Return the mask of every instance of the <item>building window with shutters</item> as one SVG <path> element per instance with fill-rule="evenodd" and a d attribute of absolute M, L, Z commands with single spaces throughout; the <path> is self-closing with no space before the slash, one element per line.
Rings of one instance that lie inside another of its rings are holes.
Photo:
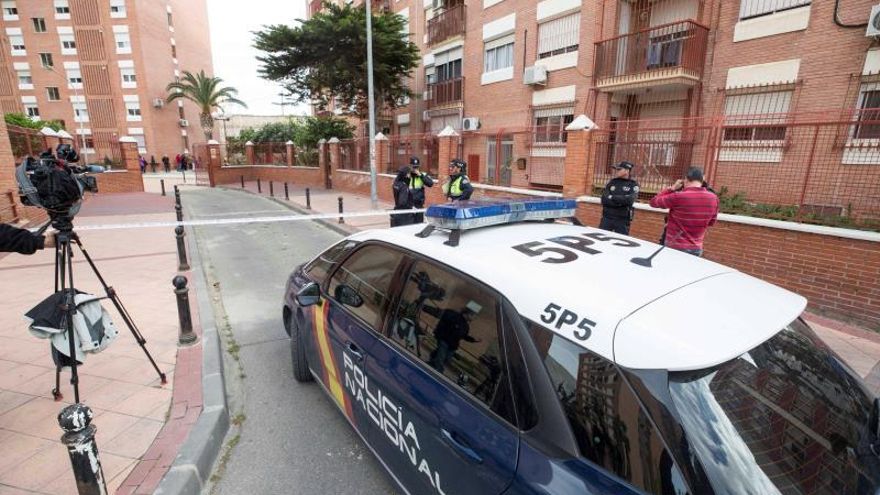
<path fill-rule="evenodd" d="M 576 51 L 578 50 L 579 40 L 580 12 L 569 15 L 542 23 L 538 25 L 538 58 L 541 59 L 553 56 Z"/>
<path fill-rule="evenodd" d="M 7 28 L 7 34 L 9 39 L 11 50 L 11 56 L 26 56 L 26 49 L 23 35 L 19 34 L 11 34 Z"/>
<path fill-rule="evenodd" d="M 0 5 L 2 7 L 3 19 L 6 21 L 15 21 L 19 20 L 18 11 L 16 3 L 14 0 L 4 0 Z"/>
<path fill-rule="evenodd" d="M 810 0 L 741 0 L 740 5 L 740 10 L 739 19 L 743 20 L 768 15 L 812 4 Z"/>
<path fill-rule="evenodd" d="M 60 34 L 61 50 L 61 55 L 77 55 L 76 44 L 75 39 L 73 34 Z"/>
<path fill-rule="evenodd" d="M 50 101 L 60 101 L 60 95 L 59 88 L 57 87 L 47 87 L 46 90 L 47 95 L 47 99 Z"/>
<path fill-rule="evenodd" d="M 29 68 L 17 68 L 16 71 L 18 82 L 18 86 L 20 90 L 33 90 L 33 81 L 31 72 Z"/>
<path fill-rule="evenodd" d="M 128 54 L 132 53 L 132 49 L 130 36 L 128 32 L 115 32 L 114 34 L 117 54 Z"/>
<path fill-rule="evenodd" d="M 68 87 L 72 89 L 81 89 L 83 86 L 82 72 L 78 66 L 76 67 L 67 68 L 66 70 L 68 82 Z"/>
<path fill-rule="evenodd" d="M 32 18 L 32 21 L 35 33 L 45 33 L 47 30 L 45 20 L 44 18 Z"/>
<path fill-rule="evenodd" d="M 484 73 L 496 71 L 513 67 L 514 55 L 514 36 L 510 35 L 492 41 L 486 42 L 484 48 Z"/>
<path fill-rule="evenodd" d="M 131 122 L 134 121 L 142 121 L 141 110 L 140 105 L 138 101 L 125 101 L 126 113 L 126 120 Z"/>
<path fill-rule="evenodd" d="M 880 164 L 880 82 L 877 75 L 863 77 L 870 80 L 861 83 L 852 119 L 854 123 L 850 128 L 844 147 L 842 161 L 843 165 L 875 165 Z"/>
<path fill-rule="evenodd" d="M 542 108 L 538 108 L 534 110 L 533 118 L 534 138 L 534 144 L 539 145 L 558 144 L 567 142 L 567 132 L 564 128 L 573 121 L 574 106 L 564 106 L 566 107 Z"/>
<path fill-rule="evenodd" d="M 70 13 L 69 0 L 54 0 L 55 19 L 60 20 L 70 20 Z"/>
<path fill-rule="evenodd" d="M 54 67 L 54 59 L 51 53 L 39 53 L 41 64 L 44 68 L 50 68 Z"/>
<path fill-rule="evenodd" d="M 35 104 L 24 104 L 26 115 L 33 120 L 40 120 L 40 114 L 38 106 Z"/>
<path fill-rule="evenodd" d="M 782 160 L 787 129 L 786 125 L 794 90 L 768 87 L 764 92 L 752 92 L 754 88 L 741 91 L 728 90 L 724 100 L 724 113 L 725 117 L 719 161 L 733 161 L 775 163 Z"/>
<path fill-rule="evenodd" d="M 78 123 L 84 123 L 89 122 L 89 116 L 86 104 L 84 101 L 79 101 L 71 103 L 73 107 L 74 113 L 74 121 Z"/>
<path fill-rule="evenodd" d="M 127 13 L 125 4 L 125 0 L 110 0 L 110 12 L 111 18 L 123 18 L 127 17 Z"/>
<path fill-rule="evenodd" d="M 134 67 L 120 67 L 121 78 L 122 88 L 129 89 L 137 87 L 137 81 Z"/>

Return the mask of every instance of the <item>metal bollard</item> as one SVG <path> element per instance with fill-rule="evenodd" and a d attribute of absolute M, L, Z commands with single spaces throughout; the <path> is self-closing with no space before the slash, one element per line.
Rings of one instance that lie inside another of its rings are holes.
<path fill-rule="evenodd" d="M 338 211 L 340 215 L 344 214 L 343 213 L 343 197 L 339 195 L 338 200 Z M 338 220 L 339 225 L 340 224 L 344 224 L 344 217 L 340 216 Z"/>
<path fill-rule="evenodd" d="M 175 205 L 176 216 L 178 222 L 183 222 L 182 207 L 179 203 Z"/>
<path fill-rule="evenodd" d="M 177 205 L 181 205 L 181 198 L 179 189 L 177 185 L 174 185 L 174 189 L 175 203 Z"/>
<path fill-rule="evenodd" d="M 289 194 L 288 183 L 286 182 L 284 182 L 284 186 L 285 200 L 288 200 L 289 202 Z"/>
<path fill-rule="evenodd" d="M 310 196 L 310 189 L 308 188 L 305 189 L 306 204 L 306 208 L 309 210 L 311 210 Z"/>
<path fill-rule="evenodd" d="M 245 188 L 245 184 L 244 177 L 243 175 L 240 176 L 241 184 L 241 188 L 243 189 Z"/>
<path fill-rule="evenodd" d="M 274 197 L 274 188 L 273 181 L 270 181 L 269 183 L 270 197 Z"/>
<path fill-rule="evenodd" d="M 103 495 L 108 493 L 104 478 L 95 437 L 97 429 L 95 425 L 91 424 L 94 414 L 90 408 L 82 404 L 73 404 L 62 409 L 58 416 L 58 422 L 64 433 L 60 440 L 67 447 L 79 495 Z"/>
<path fill-rule="evenodd" d="M 261 193 L 261 181 L 258 177 L 257 182 L 258 193 Z"/>
<path fill-rule="evenodd" d="M 166 193 L 164 179 L 160 179 L 161 190 L 161 194 L 162 196 L 166 196 Z"/>
<path fill-rule="evenodd" d="M 190 269 L 190 265 L 188 263 L 185 244 L 184 238 L 185 238 L 184 226 L 177 226 L 175 229 L 175 234 L 177 243 L 177 247 L 179 260 L 179 264 L 178 271 L 186 271 Z"/>
<path fill-rule="evenodd" d="M 179 344 L 184 345 L 192 344 L 197 341 L 198 337 L 193 331 L 192 324 L 192 319 L 190 309 L 188 295 L 187 278 L 178 274 L 172 281 L 175 288 L 175 292 L 177 299 L 180 329 L 179 338 Z"/>

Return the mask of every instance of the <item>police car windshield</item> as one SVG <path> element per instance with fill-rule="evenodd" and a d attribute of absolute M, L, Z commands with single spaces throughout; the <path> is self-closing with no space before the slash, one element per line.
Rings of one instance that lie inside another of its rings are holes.
<path fill-rule="evenodd" d="M 736 359 L 706 370 L 668 373 L 668 386 L 672 404 L 691 450 L 700 462 L 715 494 L 874 494 L 880 484 L 880 465 L 868 447 L 871 438 L 869 416 L 872 410 L 872 398 L 849 368 L 839 361 L 801 320 L 796 320 L 772 338 Z"/>

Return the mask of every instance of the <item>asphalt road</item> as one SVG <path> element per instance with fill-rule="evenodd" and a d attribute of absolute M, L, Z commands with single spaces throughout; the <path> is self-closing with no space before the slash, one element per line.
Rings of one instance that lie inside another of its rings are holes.
<path fill-rule="evenodd" d="M 283 289 L 288 275 L 295 266 L 309 259 L 341 237 L 337 232 L 310 221 L 195 228 L 196 239 L 205 270 L 219 285 L 222 303 L 233 335 L 240 348 L 239 355 L 245 376 L 229 397 L 233 410 L 241 408 L 245 416 L 238 445 L 234 448 L 221 479 L 214 487 L 214 493 L 231 495 L 280 493 L 313 494 L 341 493 L 350 494 L 390 494 L 398 491 L 382 467 L 332 402 L 316 384 L 298 384 L 292 377 L 289 344 L 281 319 Z M 198 219 L 292 214 L 290 210 L 268 199 L 240 191 L 205 188 L 181 191 L 188 218 Z M 222 315 L 217 315 L 218 326 L 222 321 Z"/>

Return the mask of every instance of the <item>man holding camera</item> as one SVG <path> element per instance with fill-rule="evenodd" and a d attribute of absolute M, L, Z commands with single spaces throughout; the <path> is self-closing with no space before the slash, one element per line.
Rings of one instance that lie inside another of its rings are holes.
<path fill-rule="evenodd" d="M 686 178 L 677 180 L 672 186 L 668 187 L 651 199 L 650 207 L 669 209 L 664 241 L 665 246 L 702 257 L 704 236 L 709 227 L 715 224 L 719 208 L 719 199 L 708 187 L 704 180 L 702 169 L 696 167 L 692 167 L 687 170 Z"/>
<path fill-rule="evenodd" d="M 639 183 L 632 179 L 631 175 L 634 165 L 628 161 L 623 161 L 612 167 L 615 171 L 614 176 L 606 185 L 602 193 L 601 202 L 603 207 L 601 220 L 599 228 L 628 236 L 634 212 L 633 205 L 639 194 Z"/>
<path fill-rule="evenodd" d="M 41 249 L 54 247 L 55 241 L 53 235 L 40 235 L 32 233 L 28 230 L 19 228 L 6 224 L 0 224 L 0 252 L 14 252 L 27 255 L 32 254 Z"/>

